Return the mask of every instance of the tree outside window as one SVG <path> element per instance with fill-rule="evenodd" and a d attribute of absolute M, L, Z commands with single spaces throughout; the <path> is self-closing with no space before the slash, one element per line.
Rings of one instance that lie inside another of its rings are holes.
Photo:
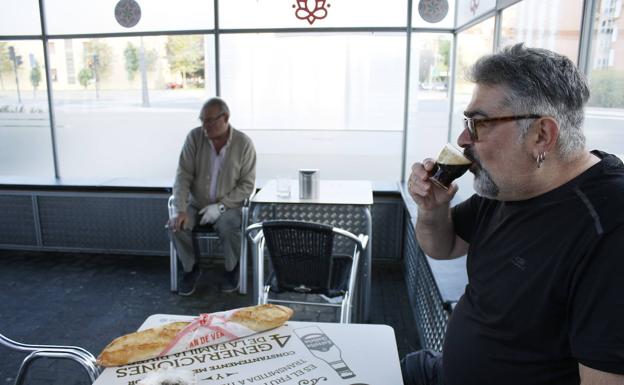
<path fill-rule="evenodd" d="M 39 66 L 37 65 L 32 67 L 30 75 L 30 80 L 33 87 L 33 98 L 36 98 L 36 92 L 40 83 L 42 78 L 42 74 Z"/>
<path fill-rule="evenodd" d="M 0 89 L 5 90 L 5 86 L 4 79 L 5 75 L 9 75 L 12 74 L 13 70 L 12 64 L 8 52 L 8 42 L 0 42 Z"/>
<path fill-rule="evenodd" d="M 203 78 L 204 59 L 203 36 L 199 35 L 182 35 L 178 36 L 171 36 L 167 38 L 166 49 L 167 57 L 171 71 L 179 73 L 182 79 L 182 86 L 187 88 L 187 82 L 191 76 L 195 81 L 199 77 Z"/>
<path fill-rule="evenodd" d="M 94 39 L 84 42 L 84 51 L 83 53 L 84 67 L 79 73 L 79 81 L 86 89 L 91 79 L 95 81 L 96 98 L 99 99 L 100 82 L 107 77 L 111 70 L 113 57 L 112 55 L 112 51 L 109 45 L 98 39 Z M 92 72 L 89 78 L 88 71 Z"/>

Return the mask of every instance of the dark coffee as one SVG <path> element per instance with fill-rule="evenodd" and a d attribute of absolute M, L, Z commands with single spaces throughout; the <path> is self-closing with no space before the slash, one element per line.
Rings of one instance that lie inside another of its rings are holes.
<path fill-rule="evenodd" d="M 445 189 L 449 187 L 453 181 L 463 175 L 471 166 L 471 161 L 464 156 L 462 152 L 451 144 L 447 144 L 442 150 L 438 158 L 430 179 L 432 182 Z"/>

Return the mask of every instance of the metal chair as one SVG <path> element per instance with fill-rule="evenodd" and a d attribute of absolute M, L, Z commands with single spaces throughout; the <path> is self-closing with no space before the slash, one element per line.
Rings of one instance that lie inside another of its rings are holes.
<path fill-rule="evenodd" d="M 340 308 L 340 323 L 351 323 L 352 304 L 357 276 L 360 253 L 366 248 L 368 236 L 361 234 L 357 236 L 345 230 L 318 223 L 286 220 L 276 220 L 253 224 L 247 228 L 246 233 L 254 241 L 256 263 L 257 300 L 257 304 L 274 303 L 299 304 L 336 307 Z M 308 294 L 320 294 L 326 297 L 339 299 L 340 303 L 285 300 L 268 297 L 274 291 L 279 292 L 292 292 Z M 351 255 L 334 255 L 334 240 L 336 236 L 345 239 L 349 245 L 354 245 Z M 264 284 L 264 251 L 265 245 L 269 251 L 272 273 L 268 280 L 269 284 Z"/>
<path fill-rule="evenodd" d="M 95 357 L 89 352 L 82 348 L 74 346 L 42 345 L 33 345 L 20 343 L 12 340 L 1 334 L 0 335 L 0 345 L 4 346 L 15 351 L 29 353 L 24 359 L 18 371 L 14 384 L 19 385 L 23 384 L 25 376 L 31 364 L 35 359 L 42 357 L 60 359 L 68 359 L 76 362 L 83 367 L 89 377 L 91 383 L 95 382 L 100 373 Z"/>
<path fill-rule="evenodd" d="M 250 201 L 255 192 L 255 187 L 251 197 L 244 201 L 242 206 L 241 229 L 241 254 L 239 260 L 239 294 L 247 294 L 247 241 L 244 234 L 248 222 Z M 219 237 L 212 225 L 198 225 L 193 228 L 192 233 L 193 248 L 199 261 L 200 251 L 200 247 L 199 240 L 219 240 Z M 170 239 L 170 269 L 171 291 L 176 292 L 177 290 L 178 266 L 176 249 L 172 239 Z M 168 198 L 168 208 L 169 218 L 171 218 L 176 214 L 174 204 L 174 197 L 173 195 Z M 164 226 L 168 229 L 168 225 Z"/>

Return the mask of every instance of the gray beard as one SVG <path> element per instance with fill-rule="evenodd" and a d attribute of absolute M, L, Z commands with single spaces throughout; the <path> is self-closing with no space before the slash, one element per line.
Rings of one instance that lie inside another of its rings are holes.
<path fill-rule="evenodd" d="M 475 176 L 473 186 L 474 189 L 477 194 L 485 198 L 494 199 L 499 195 L 500 189 L 493 180 L 490 173 L 483 168 L 479 158 L 474 152 L 473 148 L 467 148 L 464 152 L 468 158 L 472 160 L 477 167 L 474 173 Z"/>
<path fill-rule="evenodd" d="M 480 196 L 490 199 L 494 199 L 499 195 L 500 189 L 493 180 L 490 174 L 479 165 L 475 172 L 475 176 L 473 186 L 476 193 Z"/>

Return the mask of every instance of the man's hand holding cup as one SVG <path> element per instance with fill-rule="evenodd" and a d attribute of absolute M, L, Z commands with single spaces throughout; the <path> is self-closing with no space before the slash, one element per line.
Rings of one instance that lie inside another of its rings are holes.
<path fill-rule="evenodd" d="M 463 155 L 462 151 L 451 144 L 447 144 L 440 153 L 437 162 L 429 158 L 425 159 L 422 163 L 415 163 L 412 167 L 412 171 L 408 183 L 408 191 L 420 209 L 429 210 L 434 209 L 449 202 L 458 190 L 458 187 L 452 182 L 466 172 L 469 168 L 472 162 Z"/>

